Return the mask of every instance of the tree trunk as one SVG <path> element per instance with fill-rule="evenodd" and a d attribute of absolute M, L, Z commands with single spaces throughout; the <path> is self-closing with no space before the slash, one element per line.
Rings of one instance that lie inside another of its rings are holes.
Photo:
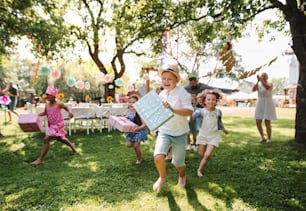
<path fill-rule="evenodd" d="M 303 59 L 304 61 L 300 62 L 299 71 L 299 77 L 297 89 L 296 113 L 295 128 L 295 139 L 297 142 L 304 143 L 306 144 L 306 66 L 305 62 L 306 59 Z"/>

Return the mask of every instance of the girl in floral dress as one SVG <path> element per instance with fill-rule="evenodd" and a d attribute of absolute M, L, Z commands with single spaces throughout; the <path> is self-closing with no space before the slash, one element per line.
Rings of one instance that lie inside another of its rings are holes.
<path fill-rule="evenodd" d="M 68 112 L 70 118 L 74 117 L 71 111 L 64 103 L 58 102 L 56 100 L 56 96 L 58 91 L 57 88 L 56 88 L 52 86 L 48 86 L 46 93 L 47 97 L 48 103 L 47 103 L 44 111 L 38 114 L 40 116 L 47 116 L 48 126 L 46 133 L 46 136 L 43 138 L 44 142 L 39 158 L 31 163 L 33 165 L 38 165 L 42 164 L 50 146 L 50 141 L 53 137 L 65 144 L 69 146 L 73 152 L 74 153 L 76 153 L 76 149 L 73 143 L 70 142 L 66 137 L 67 132 L 64 129 L 64 120 L 61 111 L 62 108 Z"/>
<path fill-rule="evenodd" d="M 133 95 L 129 97 L 128 102 L 128 111 L 127 118 L 133 122 L 138 125 L 133 131 L 125 133 L 127 147 L 134 148 L 136 155 L 136 164 L 140 164 L 142 162 L 142 158 L 141 154 L 140 145 L 142 141 L 144 142 L 148 140 L 148 130 L 146 125 L 140 117 L 134 108 L 133 105 L 137 100 L 138 102 L 138 97 L 134 95 Z"/>

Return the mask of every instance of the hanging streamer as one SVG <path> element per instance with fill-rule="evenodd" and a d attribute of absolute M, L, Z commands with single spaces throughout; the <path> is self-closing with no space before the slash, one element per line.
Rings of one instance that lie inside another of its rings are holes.
<path fill-rule="evenodd" d="M 36 65 L 35 76 L 34 74 L 33 82 L 36 83 L 39 69 L 40 65 L 40 58 L 38 58 L 38 61 Z M 38 48 L 38 53 L 39 55 L 41 50 L 41 46 L 39 43 Z"/>
<path fill-rule="evenodd" d="M 277 56 L 271 60 L 263 65 L 260 66 L 252 70 L 244 72 L 240 77 L 240 79 L 244 79 L 256 74 L 256 73 L 264 67 L 269 66 L 273 63 L 278 59 L 278 56 Z"/>

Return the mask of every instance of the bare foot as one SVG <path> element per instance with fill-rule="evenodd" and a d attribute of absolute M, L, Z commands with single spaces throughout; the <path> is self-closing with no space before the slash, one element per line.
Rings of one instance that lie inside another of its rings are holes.
<path fill-rule="evenodd" d="M 75 144 L 73 143 L 71 143 L 71 147 L 73 152 L 76 153 L 77 152 L 75 146 Z"/>
<path fill-rule="evenodd" d="M 39 159 L 36 160 L 31 163 L 31 165 L 35 166 L 38 165 L 43 164 L 43 161 Z"/>
<path fill-rule="evenodd" d="M 198 177 L 202 177 L 203 175 L 203 173 L 199 170 L 197 170 L 197 175 Z"/>
<path fill-rule="evenodd" d="M 179 176 L 178 182 L 177 186 L 181 187 L 185 187 L 186 183 L 186 176 L 181 177 Z"/>
<path fill-rule="evenodd" d="M 155 182 L 153 186 L 153 190 L 157 193 L 159 193 L 161 191 L 163 184 L 166 180 L 166 178 L 161 178 L 160 176 L 156 182 Z"/>

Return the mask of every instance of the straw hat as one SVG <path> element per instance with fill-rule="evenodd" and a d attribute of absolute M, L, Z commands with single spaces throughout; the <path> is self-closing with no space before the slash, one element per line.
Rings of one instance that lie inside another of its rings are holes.
<path fill-rule="evenodd" d="M 165 72 L 166 71 L 171 73 L 177 77 L 178 81 L 180 80 L 180 75 L 179 71 L 178 66 L 177 64 L 167 64 L 165 65 L 160 68 L 159 67 L 158 74 L 161 78 L 163 72 Z"/>

